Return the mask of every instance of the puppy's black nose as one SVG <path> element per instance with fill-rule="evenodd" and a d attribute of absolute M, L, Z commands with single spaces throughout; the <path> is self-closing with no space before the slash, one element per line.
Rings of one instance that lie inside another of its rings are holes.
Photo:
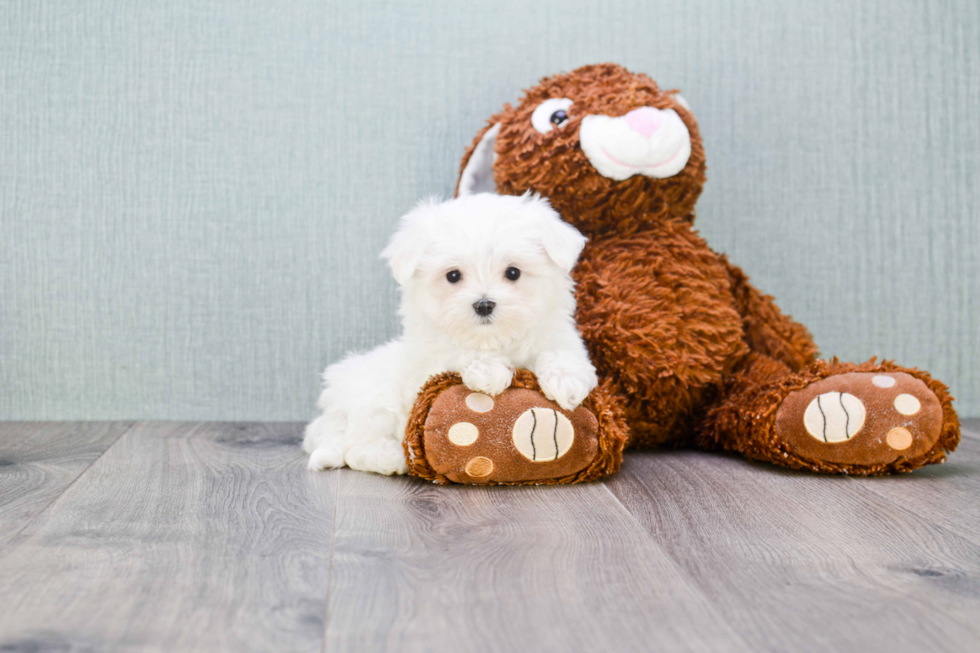
<path fill-rule="evenodd" d="M 491 315 L 496 303 L 489 299 L 483 298 L 473 304 L 473 308 L 478 315 L 482 317 L 486 317 Z"/>

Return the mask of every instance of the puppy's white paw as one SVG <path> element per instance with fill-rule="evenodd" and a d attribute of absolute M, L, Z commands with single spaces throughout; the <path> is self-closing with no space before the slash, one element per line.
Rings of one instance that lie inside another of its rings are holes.
<path fill-rule="evenodd" d="M 545 396 L 559 404 L 564 410 L 572 410 L 581 404 L 597 384 L 597 378 L 594 368 L 588 360 L 584 360 L 559 352 L 545 352 L 539 356 L 537 368 L 538 381 Z"/>
<path fill-rule="evenodd" d="M 464 385 L 472 391 L 481 392 L 493 396 L 498 395 L 511 385 L 514 369 L 501 360 L 492 359 L 478 359 L 471 362 L 463 369 L 462 378 Z"/>
<path fill-rule="evenodd" d="M 556 402 L 565 410 L 573 410 L 583 402 L 593 387 L 587 380 L 555 373 L 539 376 L 538 380 L 545 397 Z"/>
<path fill-rule="evenodd" d="M 343 450 L 336 446 L 329 445 L 316 448 L 311 452 L 307 467 L 310 471 L 322 471 L 328 469 L 343 467 L 345 465 Z"/>
<path fill-rule="evenodd" d="M 390 439 L 383 439 L 354 444 L 347 452 L 345 456 L 346 464 L 353 469 L 387 475 L 398 474 L 406 474 L 408 470 L 403 447 L 400 443 Z"/>

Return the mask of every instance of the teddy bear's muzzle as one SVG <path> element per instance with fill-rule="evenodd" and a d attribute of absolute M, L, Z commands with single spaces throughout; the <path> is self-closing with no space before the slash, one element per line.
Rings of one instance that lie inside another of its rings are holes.
<path fill-rule="evenodd" d="M 613 117 L 602 115 L 588 115 L 582 121 L 579 135 L 582 148 L 594 168 L 603 176 L 617 180 L 624 180 L 637 174 L 660 179 L 676 175 L 686 166 L 691 154 L 691 143 L 690 134 L 685 124 L 673 109 L 662 110 L 651 107 L 639 107 L 620 117 Z"/>

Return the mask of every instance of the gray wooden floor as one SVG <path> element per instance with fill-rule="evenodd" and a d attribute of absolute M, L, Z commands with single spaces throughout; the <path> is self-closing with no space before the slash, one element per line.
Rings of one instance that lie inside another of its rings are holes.
<path fill-rule="evenodd" d="M 871 479 L 813 476 L 693 451 L 628 454 L 623 471 L 609 482 L 567 487 L 513 488 L 438 487 L 416 480 L 343 471 L 307 473 L 299 449 L 301 424 L 180 423 L 0 423 L 0 651 L 155 649 L 173 651 L 261 650 L 400 651 L 861 651 L 980 650 L 980 421 L 973 421 L 951 462 L 902 477 Z"/>

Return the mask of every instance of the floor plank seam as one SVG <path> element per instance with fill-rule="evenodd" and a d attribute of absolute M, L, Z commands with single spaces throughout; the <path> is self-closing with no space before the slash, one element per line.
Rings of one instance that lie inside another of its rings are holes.
<path fill-rule="evenodd" d="M 328 649 L 328 634 L 330 614 L 330 605 L 333 589 L 333 579 L 335 546 L 337 529 L 337 518 L 339 498 L 339 475 L 335 475 L 333 481 L 333 509 L 330 547 L 329 552 L 327 582 L 327 588 L 324 617 L 323 639 L 321 645 L 321 653 L 327 653 Z"/>
<path fill-rule="evenodd" d="M 52 498 L 50 502 L 34 515 L 18 529 L 0 549 L 0 555 L 18 542 L 23 532 L 38 520 L 41 516 L 46 514 L 57 501 L 71 488 L 111 449 L 127 434 L 130 433 L 139 422 L 133 421 L 128 423 L 128 426 L 120 432 L 118 436 L 97 456 L 67 485 L 62 490 L 58 495 Z"/>
<path fill-rule="evenodd" d="M 969 536 L 950 530 L 945 526 L 936 522 L 929 514 L 925 514 L 916 508 L 903 505 L 895 500 L 886 493 L 880 491 L 871 483 L 861 482 L 868 479 L 847 478 L 846 481 L 859 488 L 859 492 L 873 495 L 888 502 L 894 509 L 914 518 L 926 523 L 940 531 L 946 536 L 953 538 L 974 547 L 980 547 L 980 541 L 975 541 Z"/>
<path fill-rule="evenodd" d="M 683 577 L 697 592 L 719 619 L 723 616 L 715 610 L 713 602 L 695 577 L 693 577 L 653 535 L 609 487 L 607 481 L 600 481 L 605 491 L 612 496 L 616 503 L 628 517 L 632 524 L 646 537 L 650 544 L 660 550 L 673 567 L 676 573 Z M 748 641 L 744 639 L 737 629 L 736 625 L 726 621 L 725 625 L 729 628 L 733 636 L 745 651 L 753 650 Z"/>

